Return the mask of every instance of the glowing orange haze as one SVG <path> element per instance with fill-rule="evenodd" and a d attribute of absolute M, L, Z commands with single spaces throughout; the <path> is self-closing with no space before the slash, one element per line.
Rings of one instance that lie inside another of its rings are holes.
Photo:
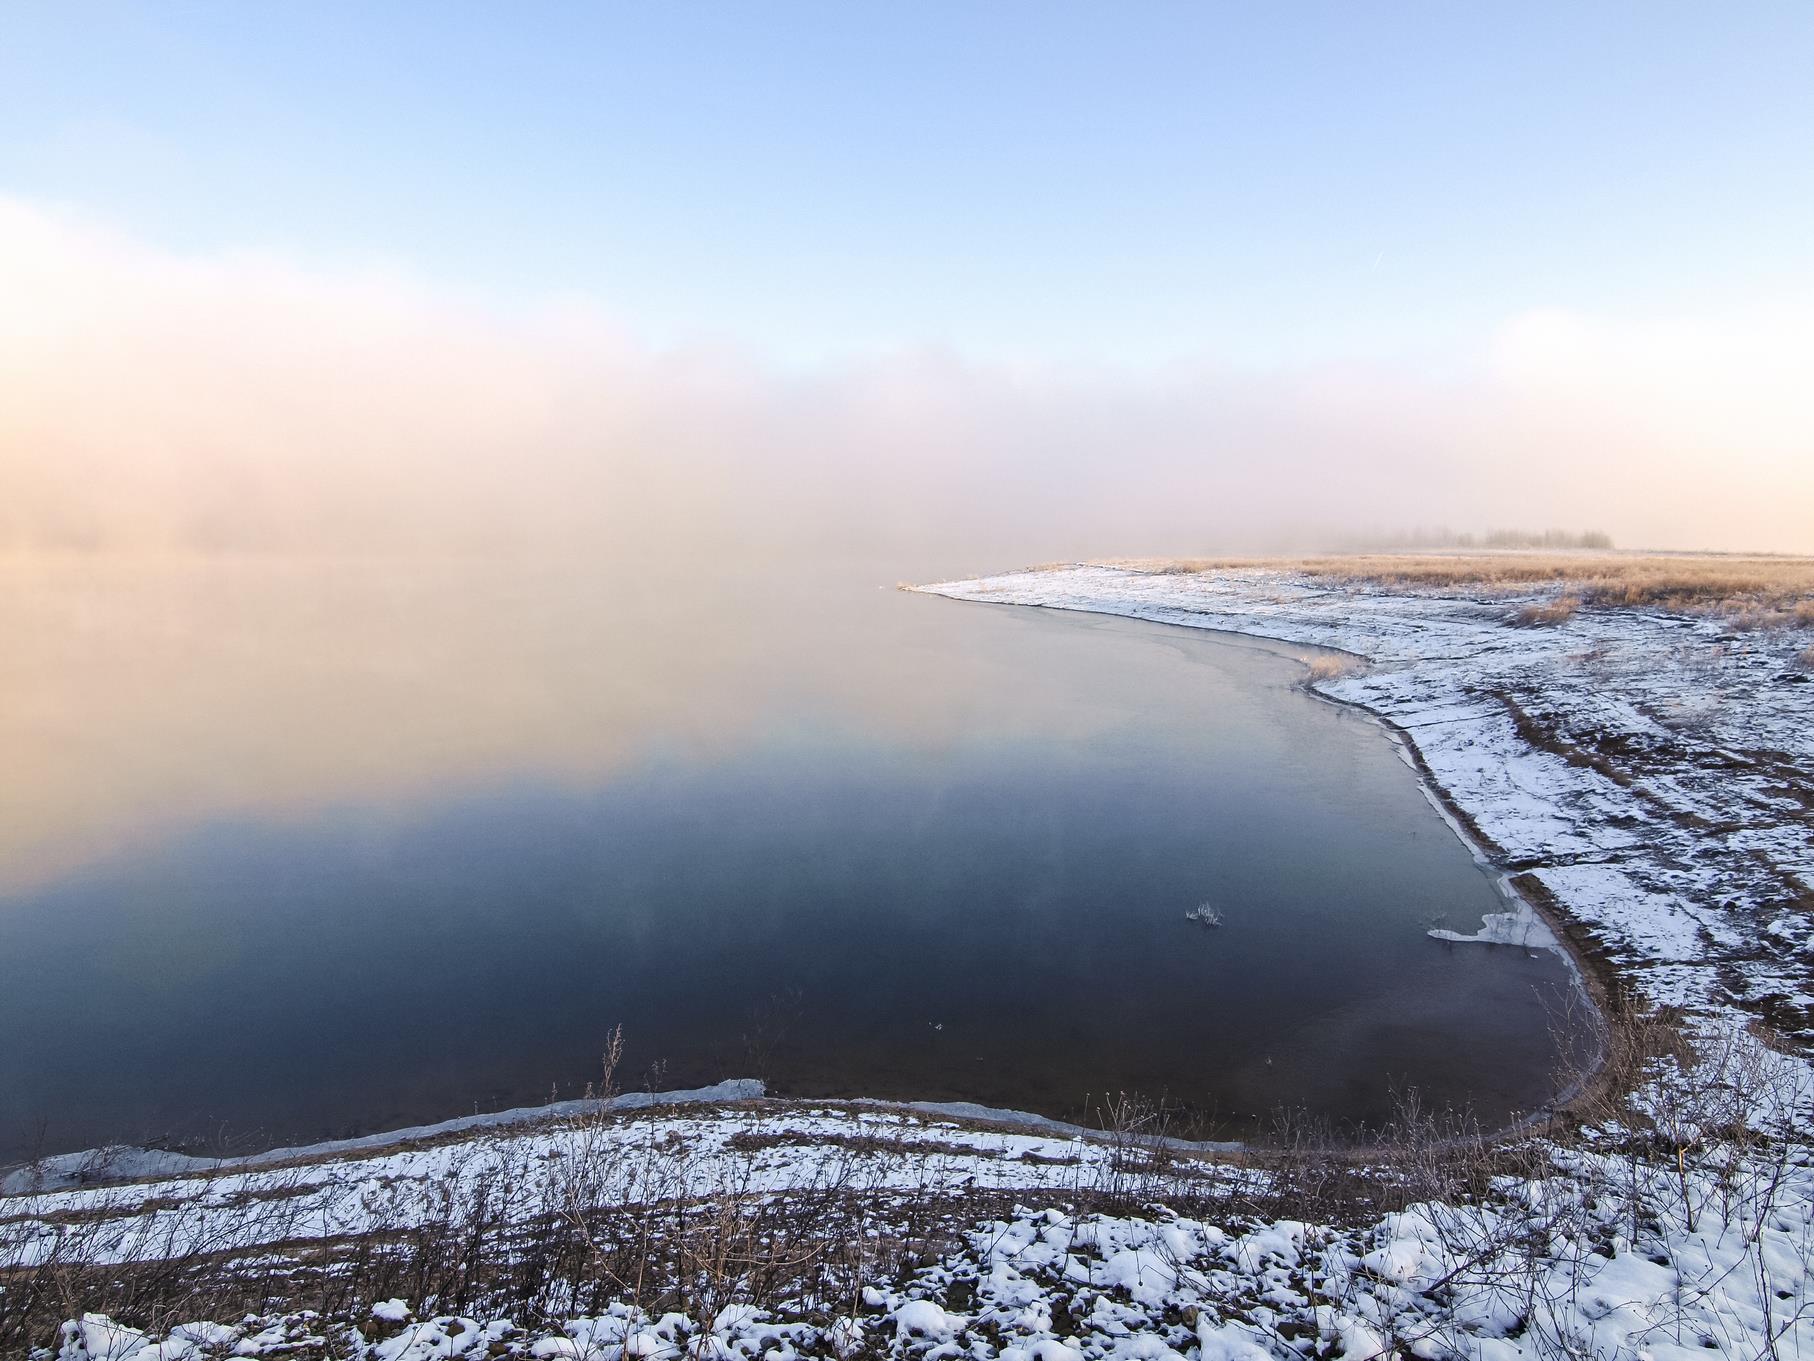
<path fill-rule="evenodd" d="M 1211 363 L 1147 374 L 1007 370 L 928 351 L 801 376 L 725 351 L 646 352 L 585 303 L 500 315 L 386 273 L 324 273 L 256 254 L 187 259 L 28 202 L 0 198 L 0 547 L 311 552 L 829 548 L 882 545 L 996 568 L 1043 556 L 1303 547 L 1319 535 L 1420 525 L 1603 527 L 1624 545 L 1814 550 L 1814 388 L 1796 369 L 1814 349 L 1814 307 L 1635 324 L 1556 311 L 1509 319 L 1451 380 L 1371 363 L 1251 376 Z"/>
<path fill-rule="evenodd" d="M 897 656 L 843 633 L 811 654 L 813 604 L 763 611 L 769 585 L 838 578 L 791 570 L 798 555 L 887 555 L 862 585 L 1078 555 L 1181 554 L 1302 547 L 1318 535 L 1426 524 L 1602 527 L 1627 544 L 1814 549 L 1814 400 L 1791 366 L 1810 351 L 1808 313 L 1641 327 L 1563 314 L 1529 314 L 1501 328 L 1467 377 L 1441 382 L 1375 365 L 1245 377 L 1211 366 L 1145 374 L 1000 370 L 929 352 L 804 376 L 780 374 L 734 352 L 648 353 L 583 304 L 501 316 L 387 274 L 322 273 L 263 256 L 183 259 L 30 204 L 0 199 L 0 753 L 0 891 L 199 820 L 352 803 L 368 808 L 521 773 L 595 780 L 642 730 L 681 731 L 720 745 L 758 731 L 773 697 L 808 693 L 815 667 L 893 668 Z M 412 558 L 375 572 L 355 557 L 373 552 Z M 748 553 L 787 559 L 755 571 Z"/>

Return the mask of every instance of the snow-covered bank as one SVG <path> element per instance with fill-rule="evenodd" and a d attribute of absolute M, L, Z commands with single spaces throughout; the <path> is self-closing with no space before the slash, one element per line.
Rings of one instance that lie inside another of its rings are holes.
<path fill-rule="evenodd" d="M 1638 999 L 1708 1017 L 1763 1019 L 1794 1044 L 1814 1042 L 1814 683 L 1797 662 L 1807 637 L 1797 632 L 1737 632 L 1727 620 L 1649 610 L 1582 610 L 1552 628 L 1519 627 L 1516 613 L 1548 593 L 1399 592 L 1263 567 L 1169 574 L 1122 566 L 1077 565 L 925 586 L 921 591 L 957 599 L 1104 613 L 1350 652 L 1368 660 L 1366 668 L 1311 680 L 1318 693 L 1366 708 L 1406 736 L 1438 790 L 1524 891 L 1558 911 Z M 1457 937 L 1473 935 L 1473 923 L 1450 923 Z"/>
<path fill-rule="evenodd" d="M 144 1332 L 93 1312 L 63 1325 L 57 1361 L 193 1361 L 222 1356 L 331 1356 L 373 1361 L 502 1356 L 607 1361 L 794 1361 L 881 1356 L 946 1361 L 1242 1361 L 1575 1358 L 1633 1361 L 1801 1357 L 1814 1348 L 1814 1173 L 1804 1151 L 1780 1144 L 1692 1163 L 1684 1174 L 1609 1151 L 1558 1152 L 1524 1176 L 1502 1176 L 1473 1204 L 1428 1200 L 1352 1225 L 1179 1213 L 1156 1206 L 1139 1215 L 1084 1213 L 1032 1203 L 972 1223 L 928 1262 L 842 1277 L 836 1285 L 754 1304 L 710 1288 L 650 1308 L 616 1298 L 559 1316 L 452 1311 L 391 1296 L 331 1314 L 305 1310 L 176 1323 Z"/>
<path fill-rule="evenodd" d="M 314 1161 L 442 1139 L 448 1136 L 532 1124 L 599 1113 L 608 1108 L 617 1114 L 650 1107 L 743 1101 L 763 1097 L 765 1085 L 757 1079 L 732 1079 L 703 1088 L 617 1094 L 607 1103 L 584 1098 L 467 1116 L 344 1139 L 275 1148 L 241 1156 L 201 1157 L 163 1149 L 115 1145 L 44 1157 L 0 1174 L 0 1197 L 108 1183 L 202 1176 L 301 1161 Z"/>
<path fill-rule="evenodd" d="M 833 1169 L 869 1190 L 924 1190 L 947 1185 L 1061 1195 L 1091 1183 L 1116 1158 L 1115 1148 L 1098 1140 L 977 1128 L 906 1111 L 763 1102 L 549 1119 L 532 1127 L 487 1125 L 432 1144 L 339 1152 L 279 1166 L 213 1167 L 116 1185 L 44 1190 L 0 1198 L 0 1263 L 29 1267 L 64 1258 L 76 1248 L 64 1226 L 75 1220 L 86 1226 L 79 1248 L 82 1261 L 125 1261 L 241 1251 L 267 1243 L 341 1239 L 423 1222 L 439 1206 L 462 1203 L 478 1188 L 509 1185 L 510 1200 L 492 1207 L 504 1219 L 531 1220 L 561 1200 L 560 1183 L 580 1156 L 607 1168 L 604 1182 L 587 1188 L 601 1203 L 629 1203 L 642 1194 L 652 1148 L 661 1150 L 665 1195 L 699 1195 L 728 1184 L 750 1193 L 794 1189 Z M 1236 1174 L 1215 1164 L 1181 1161 L 1180 1174 L 1210 1178 Z"/>
<path fill-rule="evenodd" d="M 319 1163 L 432 1142 L 447 1142 L 453 1136 L 509 1131 L 527 1126 L 555 1126 L 564 1121 L 608 1115 L 614 1117 L 657 1108 L 765 1101 L 766 1085 L 758 1079 L 731 1079 L 703 1088 L 617 1094 L 608 1100 L 576 1099 L 469 1116 L 344 1139 L 277 1148 L 245 1155 L 205 1157 L 131 1145 L 114 1145 L 36 1159 L 0 1174 L 0 1197 L 133 1183 L 204 1177 L 298 1163 Z M 1004 1127 L 1051 1138 L 1099 1143 L 1110 1141 L 1112 1134 L 1029 1112 L 962 1101 L 900 1101 L 860 1098 L 839 1105 L 944 1120 Z M 1239 1141 L 1206 1141 L 1167 1137 L 1162 1142 L 1172 1150 L 1190 1153 L 1233 1153 L 1243 1147 Z M 789 1102 L 774 1101 L 777 1113 L 791 1109 Z"/>
<path fill-rule="evenodd" d="M 941 1361 L 1353 1361 L 1548 1358 L 1661 1361 L 1707 1355 L 1785 1359 L 1814 1351 L 1814 1161 L 1806 1136 L 1811 1088 L 1805 1066 L 1736 1033 L 1688 1073 L 1669 1060 L 1646 1064 L 1629 1094 L 1636 1117 L 1585 1130 L 1579 1138 L 1458 1147 L 1439 1124 L 1406 1131 L 1382 1168 L 1283 1158 L 1246 1167 L 1182 1157 L 1136 1135 L 1109 1145 L 976 1129 L 899 1112 L 744 1105 L 561 1119 L 539 1129 L 490 1128 L 432 1147 L 198 1179 L 48 1193 L 1 1203 L 0 1352 L 18 1291 L 45 1290 L 54 1304 L 122 1300 L 41 1330 L 43 1361 L 191 1361 L 239 1355 L 415 1361 L 452 1357 L 594 1358 L 598 1361 L 850 1361 L 859 1356 Z"/>

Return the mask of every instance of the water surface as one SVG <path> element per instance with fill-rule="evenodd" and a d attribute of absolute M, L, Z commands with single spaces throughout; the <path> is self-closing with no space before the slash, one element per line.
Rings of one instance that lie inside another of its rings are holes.
<path fill-rule="evenodd" d="M 1428 940 L 1433 923 L 1469 930 L 1503 903 L 1376 724 L 1297 690 L 1303 667 L 1288 651 L 1132 621 L 952 602 L 888 589 L 904 565 L 640 565 L 308 562 L 122 563 L 13 564 L 0 574 L 0 619 L 12 644 L 0 668 L 0 1158 L 125 1138 L 225 1148 L 342 1135 L 572 1094 L 591 1077 L 609 1028 L 625 1029 L 624 1085 L 681 1086 L 755 1074 L 783 1093 L 965 1099 L 1085 1119 L 1106 1091 L 1161 1093 L 1221 1132 L 1249 1133 L 1281 1104 L 1344 1121 L 1381 1119 L 1401 1084 L 1496 1119 L 1548 1096 L 1567 976 L 1555 957 Z M 1217 931 L 1184 920 L 1204 900 L 1224 913 Z"/>

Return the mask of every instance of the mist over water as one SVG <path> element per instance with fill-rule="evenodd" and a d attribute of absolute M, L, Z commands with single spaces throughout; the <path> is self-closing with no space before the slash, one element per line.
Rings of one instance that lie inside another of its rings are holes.
<path fill-rule="evenodd" d="M 847 610 L 828 632 L 791 605 L 826 580 L 884 595 L 905 565 L 892 560 L 673 560 L 642 556 L 367 559 L 261 556 L 214 559 L 100 555 L 0 561 L 0 626 L 8 637 L 0 736 L 12 777 L 0 785 L 0 884 L 27 883 L 196 818 L 323 810 L 351 800 L 384 805 L 487 783 L 524 767 L 552 780 L 589 780 L 652 737 L 711 758 L 739 749 L 780 709 L 856 702 L 867 725 L 951 722 L 910 690 L 885 683 L 898 662 L 865 642 L 866 613 Z"/>
<path fill-rule="evenodd" d="M 0 553 L 587 557 L 618 565 L 646 555 L 704 571 L 753 553 L 803 562 L 886 551 L 916 572 L 933 563 L 976 571 L 1064 557 L 1305 549 L 1418 524 L 1475 529 L 1562 526 L 1603 529 L 1624 547 L 1814 550 L 1814 467 L 1806 443 L 1814 412 L 1799 362 L 1814 334 L 1814 309 L 1789 300 L 1768 311 L 1684 320 L 1622 320 L 1545 309 L 1505 319 L 1446 370 L 1370 360 L 1256 370 L 1216 357 L 1144 370 L 988 362 L 937 346 L 794 369 L 726 344 L 650 349 L 613 322 L 607 301 L 568 298 L 487 306 L 399 271 L 322 269 L 264 253 L 188 255 L 153 246 L 37 203 L 0 196 Z"/>

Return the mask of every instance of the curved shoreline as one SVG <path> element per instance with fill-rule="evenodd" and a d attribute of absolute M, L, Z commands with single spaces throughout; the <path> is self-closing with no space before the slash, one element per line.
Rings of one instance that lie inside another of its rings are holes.
<path fill-rule="evenodd" d="M 1802 633 L 1736 630 L 1719 616 L 1623 606 L 1585 610 L 1544 628 L 1518 627 L 1520 607 L 1541 606 L 1557 588 L 1411 591 L 1359 580 L 1336 583 L 1268 563 L 1171 574 L 1129 565 L 1074 563 L 909 588 L 941 598 L 1111 616 L 1192 629 L 1255 645 L 1343 654 L 1369 663 L 1364 672 L 1308 678 L 1303 688 L 1329 702 L 1361 710 L 1395 741 L 1431 803 L 1496 875 L 1502 890 L 1551 930 L 1605 1029 L 1650 1013 L 1677 1028 L 1691 1045 L 1701 1033 L 1760 1026 L 1778 1052 L 1814 1054 L 1814 871 L 1814 687 L 1807 686 Z"/>
<path fill-rule="evenodd" d="M 816 1098 L 769 1096 L 761 1079 L 741 1078 L 693 1089 L 625 1093 L 605 1101 L 581 1099 L 520 1107 L 347 1138 L 211 1158 L 137 1146 L 111 1145 L 50 1156 L 0 1168 L 0 1198 L 92 1187 L 122 1186 L 178 1178 L 271 1170 L 449 1142 L 463 1136 L 507 1131 L 569 1120 L 698 1106 L 770 1106 L 778 1110 L 852 1109 L 960 1122 L 965 1127 L 1101 1143 L 1113 1142 L 1114 1131 L 1075 1124 L 1032 1112 L 965 1101 L 926 1101 L 855 1096 Z M 1189 1140 L 1165 1136 L 1149 1141 L 1176 1153 L 1229 1154 L 1248 1150 L 1242 1141 Z"/>
<path fill-rule="evenodd" d="M 1544 1104 L 1487 1134 L 1492 1138 L 1516 1135 L 1555 1115 L 1569 1110 L 1601 1082 L 1609 1052 L 1609 1037 L 1623 987 L 1611 963 L 1588 952 L 1578 935 L 1578 924 L 1565 916 L 1554 902 L 1521 889 L 1513 872 L 1499 861 L 1506 855 L 1436 778 L 1411 732 L 1363 702 L 1325 693 L 1309 672 L 1312 663 L 1301 655 L 1304 649 L 1350 658 L 1367 668 L 1376 664 L 1373 657 L 1349 649 L 1293 640 L 1255 631 L 1191 624 L 1051 603 L 994 601 L 945 595 L 935 585 L 902 588 L 964 603 L 988 604 L 1135 620 L 1257 650 L 1302 664 L 1307 671 L 1298 686 L 1315 699 L 1358 714 L 1377 726 L 1412 770 L 1421 793 L 1505 898 L 1530 912 L 1548 930 L 1551 940 L 1525 948 L 1551 949 L 1565 962 L 1592 1019 L 1596 1052 L 1587 1068 Z M 1457 941 L 1492 945 L 1496 942 Z"/>
<path fill-rule="evenodd" d="M 1750 634 L 1736 648 L 1717 621 L 1626 610 L 1585 613 L 1559 629 L 1511 631 L 1504 617 L 1520 601 L 1328 588 L 1265 568 L 1186 577 L 1078 565 L 902 588 L 954 600 L 1030 607 L 1171 625 L 1302 662 L 1304 650 L 1345 655 L 1369 664 L 1357 675 L 1304 679 L 1301 689 L 1376 722 L 1417 776 L 1419 789 L 1507 897 L 1546 924 L 1584 993 L 1601 1034 L 1640 1009 L 1687 1017 L 1686 1024 L 1778 1021 L 1732 989 L 1735 975 L 1755 998 L 1767 984 L 1803 992 L 1803 1026 L 1783 1041 L 1814 1043 L 1814 969 L 1798 962 L 1794 938 L 1780 934 L 1790 915 L 1761 913 L 1752 905 L 1771 896 L 1814 902 L 1814 866 L 1797 864 L 1812 824 L 1804 810 L 1761 821 L 1758 812 L 1782 785 L 1814 787 L 1814 686 L 1791 686 L 1792 644 Z M 561 1102 L 341 1140 L 341 1148 L 379 1150 L 489 1125 L 531 1123 L 571 1114 Z M 1090 1135 L 1028 1112 L 876 1101 L 882 1107 Z M 1634 719 L 1670 703 L 1704 716 L 1661 751 L 1646 749 Z M 1589 1095 L 1605 1075 L 1603 1038 L 1600 1066 L 1500 1134 L 1519 1132 Z M 230 1161 L 135 1149 L 153 1177 L 157 1163 L 227 1167 Z M 309 1145 L 249 1155 L 238 1164 L 334 1155 L 328 1147 Z M 73 1175 L 97 1155 L 91 1150 L 54 1159 Z M 1611 648 L 1625 668 L 1607 673 L 1591 663 Z M 1585 745 L 1599 731 L 1622 745 Z"/>
<path fill-rule="evenodd" d="M 622 1094 L 607 1107 L 596 1101 L 571 1100 L 459 1117 L 352 1137 L 216 1157 L 199 1157 L 175 1151 L 120 1145 L 74 1151 L 0 1167 L 0 1195 L 270 1168 L 437 1142 L 461 1135 L 600 1113 L 700 1104 L 759 1101 L 780 1107 L 845 1106 L 947 1118 L 973 1125 L 1093 1141 L 1112 1138 L 1109 1132 L 1022 1110 L 963 1101 L 939 1102 L 851 1095 L 821 1098 L 770 1097 L 760 1079 L 731 1079 L 707 1087 L 666 1092 Z M 1592 1069 L 1542 1105 L 1488 1134 L 1491 1138 L 1517 1134 L 1563 1110 L 1596 1080 L 1606 1058 L 1607 988 L 1600 963 L 1583 954 L 1553 907 L 1521 892 L 1512 875 L 1493 858 L 1498 849 L 1435 778 L 1410 732 L 1365 704 L 1323 692 L 1308 675 L 1297 686 L 1316 699 L 1359 714 L 1377 726 L 1412 769 L 1422 794 L 1506 899 L 1525 908 L 1547 927 L 1553 940 L 1523 948 L 1552 948 L 1563 958 L 1593 1018 L 1599 1043 Z M 1373 659 L 1360 652 L 1240 629 L 1200 626 L 1044 603 L 979 601 L 944 595 L 934 587 L 902 588 L 968 603 L 996 603 L 1160 624 L 1308 666 L 1303 650 L 1348 657 L 1371 667 Z M 1153 1141 L 1179 1153 L 1234 1154 L 1251 1148 L 1242 1140 L 1190 1140 L 1167 1137 Z"/>

